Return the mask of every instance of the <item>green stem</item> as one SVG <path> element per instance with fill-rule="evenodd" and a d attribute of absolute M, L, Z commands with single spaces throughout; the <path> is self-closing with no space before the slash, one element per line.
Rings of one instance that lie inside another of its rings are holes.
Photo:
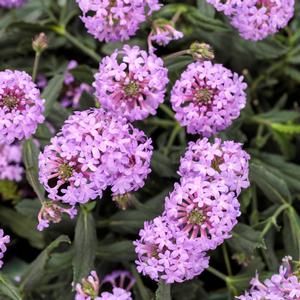
<path fill-rule="evenodd" d="M 181 50 L 183 51 L 179 51 L 166 56 L 162 59 L 166 60 L 173 59 L 181 56 L 186 55 L 190 53 L 189 50 Z"/>
<path fill-rule="evenodd" d="M 177 122 L 168 120 L 165 120 L 157 118 L 151 118 L 153 119 L 148 119 L 144 121 L 144 124 L 149 125 L 154 125 L 166 128 L 171 127 L 172 127 L 176 126 Z"/>
<path fill-rule="evenodd" d="M 228 281 L 228 277 L 224 274 L 220 272 L 212 267 L 209 267 L 208 269 L 207 267 L 207 271 L 214 275 L 220 279 L 227 283 Z"/>
<path fill-rule="evenodd" d="M 166 113 L 166 116 L 167 114 L 170 118 L 174 119 L 174 112 L 165 104 L 161 104 L 159 107 L 160 109 Z"/>
<path fill-rule="evenodd" d="M 178 20 L 180 17 L 182 13 L 182 10 L 178 10 L 173 17 L 172 16 L 171 22 L 175 25 Z"/>
<path fill-rule="evenodd" d="M 69 33 L 63 26 L 59 25 L 55 26 L 51 26 L 50 29 L 56 33 L 62 36 L 63 36 L 76 47 L 79 49 L 88 56 L 92 58 L 95 62 L 99 63 L 101 59 L 101 57 L 94 51 L 86 46 L 80 41 Z"/>
<path fill-rule="evenodd" d="M 223 243 L 222 246 L 223 254 L 226 267 L 228 275 L 231 276 L 232 276 L 232 270 L 228 254 L 227 248 L 225 243 Z"/>
<path fill-rule="evenodd" d="M 34 83 L 35 81 L 37 76 L 38 70 L 41 54 L 41 52 L 36 52 L 35 57 L 33 68 L 32 79 Z"/>
<path fill-rule="evenodd" d="M 166 156 L 169 152 L 176 138 L 180 131 L 181 131 L 182 127 L 177 124 L 172 131 L 169 139 L 164 152 Z"/>

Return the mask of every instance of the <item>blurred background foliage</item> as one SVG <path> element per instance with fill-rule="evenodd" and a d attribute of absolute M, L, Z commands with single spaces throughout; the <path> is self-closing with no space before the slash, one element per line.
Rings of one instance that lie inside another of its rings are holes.
<path fill-rule="evenodd" d="M 256 43 L 242 40 L 229 24 L 227 19 L 212 8 L 205 0 L 170 1 L 164 1 L 165 7 L 152 17 L 171 18 L 178 10 L 182 12 L 176 27 L 186 35 L 183 39 L 171 43 L 168 47 L 159 49 L 158 55 L 164 58 L 169 54 L 187 48 L 194 41 L 207 42 L 214 48 L 216 56 L 215 61 L 245 76 L 248 86 L 248 97 L 247 106 L 231 127 L 219 135 L 223 139 L 231 139 L 244 143 L 244 147 L 252 156 L 250 167 L 251 187 L 240 195 L 242 214 L 230 240 L 211 253 L 211 267 L 198 278 L 188 282 L 172 286 L 172 299 L 179 300 L 220 300 L 231 299 L 248 287 L 249 279 L 254 276 L 256 269 L 266 275 L 277 270 L 281 256 L 292 255 L 295 261 L 300 259 L 300 80 L 300 4 L 297 0 L 296 13 L 289 26 L 275 36 Z M 146 278 L 141 278 L 136 271 L 134 264 L 135 255 L 132 243 L 145 220 L 149 220 L 161 213 L 165 197 L 178 179 L 177 168 L 188 141 L 195 140 L 196 136 L 188 136 L 175 120 L 170 108 L 168 95 L 164 104 L 160 106 L 157 115 L 136 124 L 152 137 L 155 147 L 152 163 L 152 172 L 143 189 L 136 193 L 131 207 L 125 211 L 118 209 L 108 193 L 100 200 L 83 207 L 78 217 L 73 221 L 66 219 L 42 233 L 36 231 L 37 215 L 41 205 L 36 196 L 44 198 L 44 192 L 37 180 L 37 156 L 39 151 L 31 140 L 23 144 L 24 163 L 27 175 L 20 184 L 4 181 L 0 182 L 0 226 L 13 237 L 0 276 L 0 299 L 47 299 L 66 300 L 75 298 L 70 283 L 87 275 L 95 262 L 95 267 L 101 277 L 114 269 L 130 269 L 138 281 L 134 289 L 135 299 L 152 300 L 157 285 Z M 29 0 L 27 5 L 20 9 L 0 12 L 0 69 L 21 69 L 31 74 L 34 56 L 31 45 L 33 37 L 43 31 L 49 37 L 49 47 L 42 57 L 39 72 L 47 77 L 48 84 L 42 93 L 47 102 L 46 107 L 47 122 L 57 130 L 73 111 L 62 107 L 59 101 L 64 91 L 63 79 L 69 60 L 76 60 L 79 64 L 72 72 L 78 83 L 85 82 L 91 84 L 100 59 L 122 45 L 121 43 L 98 43 L 87 33 L 79 17 L 79 10 L 74 0 Z M 169 70 L 170 88 L 191 60 L 188 56 L 174 59 L 164 59 Z M 128 42 L 146 48 L 146 38 L 150 30 L 149 24 L 143 24 L 142 28 L 134 38 Z M 39 140 L 42 146 L 48 143 L 52 135 L 49 126 L 41 125 L 34 138 Z M 94 99 L 84 93 L 80 100 L 80 111 L 94 105 Z"/>

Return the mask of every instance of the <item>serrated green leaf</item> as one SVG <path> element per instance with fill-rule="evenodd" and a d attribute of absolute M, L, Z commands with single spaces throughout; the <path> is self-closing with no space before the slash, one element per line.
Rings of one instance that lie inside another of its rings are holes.
<path fill-rule="evenodd" d="M 21 294 L 20 293 L 18 289 L 7 277 L 2 274 L 0 274 L 0 294 L 1 294 L 8 297 L 8 299 L 14 300 L 22 300 Z M 1 295 L 0 297 L 1 299 Z"/>
<path fill-rule="evenodd" d="M 33 143 L 32 139 L 29 139 L 24 142 L 23 147 L 23 159 L 26 169 L 26 176 L 29 183 L 32 187 L 37 195 L 40 201 L 44 201 L 44 197 L 45 193 L 43 186 L 40 183 L 38 179 L 38 159 L 39 151 L 35 144 Z"/>
<path fill-rule="evenodd" d="M 292 135 L 299 134 L 300 134 L 300 124 L 286 124 L 275 123 L 271 124 L 272 129 L 273 129 L 279 132 Z"/>
<path fill-rule="evenodd" d="M 115 243 L 106 244 L 102 244 L 97 247 L 96 255 L 101 259 L 106 261 L 117 262 L 128 261 L 133 260 L 135 259 L 135 255 L 134 246 L 132 242 L 127 240 L 126 241 L 114 242 Z"/>
<path fill-rule="evenodd" d="M 88 276 L 91 270 L 92 271 L 94 267 L 94 263 L 96 252 L 97 238 L 95 224 L 94 219 L 92 213 L 82 209 L 76 224 L 75 232 L 74 245 L 74 256 L 72 266 L 73 264 L 73 281 L 76 283 L 81 282 L 82 279 Z"/>
<path fill-rule="evenodd" d="M 39 255 L 29 266 L 22 278 L 20 289 L 26 293 L 38 287 L 38 284 L 43 278 L 47 264 L 50 258 L 53 251 L 60 246 L 61 243 L 71 243 L 69 238 L 67 236 L 63 235 L 62 235 L 48 245 L 48 247 L 42 251 Z"/>
<path fill-rule="evenodd" d="M 48 116 L 50 112 L 54 102 L 57 100 L 60 93 L 61 92 L 64 80 L 64 75 L 58 74 L 57 74 L 50 80 L 47 86 L 43 92 L 41 96 L 42 98 L 46 100 L 45 107 L 45 111 L 44 115 L 47 117 Z"/>
<path fill-rule="evenodd" d="M 275 203 L 290 203 L 292 199 L 291 194 L 286 183 L 283 179 L 279 177 L 275 174 L 271 172 L 262 165 L 258 164 L 255 162 L 250 162 L 250 174 L 251 182 L 254 182 L 263 192 L 269 200 Z"/>

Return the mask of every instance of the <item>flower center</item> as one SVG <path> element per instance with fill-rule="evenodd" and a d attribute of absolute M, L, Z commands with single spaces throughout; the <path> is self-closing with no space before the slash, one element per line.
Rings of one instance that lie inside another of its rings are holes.
<path fill-rule="evenodd" d="M 213 92 L 211 90 L 207 89 L 198 89 L 195 94 L 195 97 L 196 101 L 206 105 L 210 103 L 212 99 L 213 95 Z"/>
<path fill-rule="evenodd" d="M 188 216 L 188 220 L 190 224 L 198 225 L 202 225 L 206 218 L 203 214 L 204 213 L 200 210 L 196 209 L 192 211 L 191 211 Z"/>
<path fill-rule="evenodd" d="M 135 82 L 133 81 L 131 82 L 127 85 L 124 87 L 124 91 L 126 95 L 126 96 L 130 97 L 131 96 L 137 96 L 139 92 L 139 85 Z"/>
<path fill-rule="evenodd" d="M 67 164 L 65 163 L 61 165 L 60 164 L 59 171 L 58 170 L 59 174 L 59 175 L 63 180 L 67 180 L 71 177 L 73 172 L 73 168 Z"/>
<path fill-rule="evenodd" d="M 11 110 L 15 108 L 18 104 L 19 101 L 17 97 L 8 95 L 4 97 L 2 101 L 3 101 L 4 106 L 5 106 Z"/>
<path fill-rule="evenodd" d="M 219 173 L 221 173 L 221 170 L 219 166 L 224 162 L 222 157 L 220 157 L 216 156 L 216 158 L 215 156 L 211 163 L 211 167 L 216 171 Z"/>
<path fill-rule="evenodd" d="M 158 254 L 158 250 L 156 246 L 153 246 L 152 250 L 151 248 L 150 256 L 158 259 L 159 258 Z"/>

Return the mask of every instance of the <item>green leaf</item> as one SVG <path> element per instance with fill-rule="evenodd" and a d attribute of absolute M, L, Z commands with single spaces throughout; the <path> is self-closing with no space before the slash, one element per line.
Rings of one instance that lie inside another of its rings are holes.
<path fill-rule="evenodd" d="M 176 173 L 177 167 L 176 165 L 172 163 L 171 159 L 157 151 L 154 151 L 154 152 L 151 163 L 152 168 L 156 173 L 162 177 L 173 178 L 178 178 L 177 171 Z"/>
<path fill-rule="evenodd" d="M 40 201 L 44 201 L 44 196 L 45 194 L 43 186 L 40 183 L 38 177 L 38 159 L 39 151 L 37 147 L 33 142 L 32 139 L 29 139 L 24 142 L 23 147 L 23 159 L 26 169 L 26 176 L 29 183 L 32 187 L 37 195 Z"/>
<path fill-rule="evenodd" d="M 94 263 L 96 252 L 97 238 L 95 224 L 94 219 L 92 213 L 87 211 L 83 208 L 76 223 L 74 243 L 74 256 L 72 266 L 73 264 L 73 281 L 76 283 L 80 282 L 83 278 L 87 277 L 90 272 L 94 267 Z"/>
<path fill-rule="evenodd" d="M 37 225 L 37 219 L 33 219 L 31 216 L 20 214 L 22 213 L 17 212 L 12 209 L 4 207 L 0 207 L 0 217 L 1 223 L 8 227 L 15 233 L 19 236 L 24 238 L 28 240 L 33 247 L 41 249 L 46 245 L 44 239 L 43 234 L 36 229 Z"/>
<path fill-rule="evenodd" d="M 133 260 L 135 259 L 135 255 L 134 246 L 132 242 L 128 240 L 124 241 L 116 242 L 109 244 L 98 245 L 96 255 L 101 259 L 106 261 L 117 262 L 128 261 Z"/>
<path fill-rule="evenodd" d="M 265 244 L 263 238 L 260 236 L 260 232 L 257 231 L 253 229 L 249 226 L 245 224 L 241 223 L 239 223 L 234 229 L 232 234 L 232 238 L 228 240 L 228 244 L 236 251 L 245 253 L 249 255 L 252 255 L 255 249 L 260 248 L 265 248 Z"/>
<path fill-rule="evenodd" d="M 292 135 L 300 134 L 300 124 L 286 124 L 274 123 L 272 124 L 271 125 L 272 129 L 273 129 L 279 132 Z"/>
<path fill-rule="evenodd" d="M 250 175 L 251 181 L 255 183 L 263 192 L 267 198 L 271 201 L 275 203 L 280 203 L 282 204 L 287 202 L 291 202 L 292 198 L 291 194 L 286 183 L 283 179 L 279 177 L 275 174 L 271 172 L 266 168 L 264 166 L 252 161 L 250 164 Z"/>
<path fill-rule="evenodd" d="M 50 80 L 47 86 L 43 92 L 41 96 L 42 98 L 46 100 L 45 107 L 45 112 L 44 114 L 46 118 L 49 114 L 54 103 L 57 99 L 62 89 L 63 84 L 64 80 L 64 75 L 58 74 L 57 74 Z"/>
<path fill-rule="evenodd" d="M 0 274 L 0 294 L 1 294 L 10 298 L 8 299 L 15 300 L 22 300 L 22 298 L 18 289 L 7 277 L 2 274 Z M 0 298 L 2 299 L 1 296 Z"/>
<path fill-rule="evenodd" d="M 158 285 L 158 288 L 156 292 L 156 296 L 155 299 L 158 300 L 171 300 L 171 285 L 169 284 L 165 284 L 164 282 L 160 281 Z"/>
<path fill-rule="evenodd" d="M 25 292 L 27 292 L 34 289 L 38 287 L 39 282 L 43 279 L 44 273 L 45 273 L 47 264 L 51 257 L 52 252 L 57 248 L 59 247 L 61 243 L 71 243 L 69 238 L 67 236 L 63 235 L 62 235 L 52 242 L 47 248 L 42 251 L 39 255 L 29 266 L 27 270 L 22 278 L 21 285 L 21 290 Z"/>

